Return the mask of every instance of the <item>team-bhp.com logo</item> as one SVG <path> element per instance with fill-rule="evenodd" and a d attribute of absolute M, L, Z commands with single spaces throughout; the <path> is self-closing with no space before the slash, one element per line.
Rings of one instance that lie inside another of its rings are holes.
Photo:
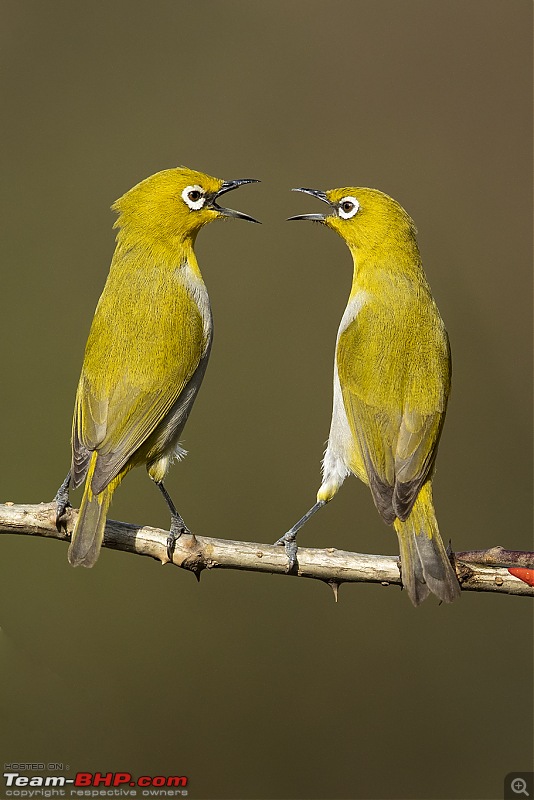
<path fill-rule="evenodd" d="M 5 790 L 6 797 L 35 799 L 45 797 L 104 797 L 108 796 L 123 797 L 154 797 L 159 798 L 187 796 L 188 777 L 184 776 L 141 776 L 135 779 L 130 772 L 111 772 L 103 773 L 77 772 L 74 778 L 68 778 L 63 775 L 33 776 L 23 775 L 17 772 L 4 772 Z"/>

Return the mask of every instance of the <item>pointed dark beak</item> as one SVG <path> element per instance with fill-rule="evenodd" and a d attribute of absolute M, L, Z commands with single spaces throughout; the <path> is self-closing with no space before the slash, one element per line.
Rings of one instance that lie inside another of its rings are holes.
<path fill-rule="evenodd" d="M 243 219 L 249 221 L 260 224 L 259 221 L 244 213 L 227 208 L 219 206 L 217 202 L 218 198 L 227 192 L 231 191 L 243 185 L 258 182 L 256 179 L 236 179 L 238 180 L 225 181 L 219 191 L 212 196 L 209 202 L 209 206 L 221 214 L 228 217 Z"/>
<path fill-rule="evenodd" d="M 296 188 L 291 190 L 310 194 L 330 206 L 331 210 L 333 210 L 334 206 L 328 199 L 325 192 L 319 190 L 306 188 Z M 288 218 L 288 221 L 297 220 L 305 220 L 318 221 L 322 222 L 328 214 L 307 214 L 305 215 L 299 215 Z"/>

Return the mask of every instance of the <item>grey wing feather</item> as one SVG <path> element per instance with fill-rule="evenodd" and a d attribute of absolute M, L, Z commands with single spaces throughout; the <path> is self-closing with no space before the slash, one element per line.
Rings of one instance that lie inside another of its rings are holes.
<path fill-rule="evenodd" d="M 147 461 L 157 460 L 160 456 L 175 446 L 186 422 L 200 386 L 206 369 L 209 355 L 209 349 L 203 357 L 191 379 L 170 409 L 144 442 L 139 447 Z M 105 451 L 100 449 L 92 480 L 92 489 L 95 494 L 100 493 L 119 473 L 132 456 L 131 450 L 120 440 L 114 449 Z"/>

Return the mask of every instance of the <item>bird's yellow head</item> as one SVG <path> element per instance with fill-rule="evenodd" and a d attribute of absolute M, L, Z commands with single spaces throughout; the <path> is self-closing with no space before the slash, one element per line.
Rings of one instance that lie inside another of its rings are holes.
<path fill-rule="evenodd" d="M 351 249 L 366 249 L 390 245 L 395 242 L 404 243 L 408 240 L 415 240 L 416 229 L 412 220 L 399 203 L 379 190 L 367 188 L 345 187 L 324 192 L 319 190 L 301 188 L 293 190 L 310 194 L 328 205 L 330 210 L 323 214 L 310 214 L 294 216 L 291 220 L 309 220 L 321 222 L 331 228 L 342 237 Z"/>
<path fill-rule="evenodd" d="M 130 245 L 137 240 L 144 244 L 176 245 L 181 242 L 194 241 L 199 230 L 206 224 L 220 218 L 231 217 L 259 222 L 246 214 L 220 206 L 217 201 L 223 194 L 240 186 L 257 181 L 253 179 L 244 179 L 225 181 L 185 167 L 179 167 L 159 172 L 137 184 L 114 203 L 112 207 L 119 215 L 114 227 L 119 228 L 118 240 L 126 239 Z"/>

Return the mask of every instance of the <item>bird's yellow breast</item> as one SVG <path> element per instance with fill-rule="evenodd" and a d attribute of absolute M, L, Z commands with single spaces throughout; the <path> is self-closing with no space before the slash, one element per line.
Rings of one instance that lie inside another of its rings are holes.
<path fill-rule="evenodd" d="M 425 287 L 403 280 L 392 280 L 389 274 L 383 281 L 376 275 L 374 281 L 366 281 L 365 299 L 353 321 L 340 333 L 336 356 L 341 387 L 354 393 L 370 406 L 401 411 L 405 407 L 412 407 L 423 413 L 443 411 L 450 382 L 448 344 L 444 326 L 433 299 Z"/>
<path fill-rule="evenodd" d="M 184 279 L 185 265 L 167 266 L 156 263 L 138 263 L 135 255 L 113 265 L 95 314 L 87 344 L 83 370 L 94 390 L 104 394 L 111 393 L 119 382 L 141 389 L 152 389 L 159 384 L 162 390 L 170 381 L 181 381 L 192 373 L 206 346 L 206 337 L 201 312 Z"/>

